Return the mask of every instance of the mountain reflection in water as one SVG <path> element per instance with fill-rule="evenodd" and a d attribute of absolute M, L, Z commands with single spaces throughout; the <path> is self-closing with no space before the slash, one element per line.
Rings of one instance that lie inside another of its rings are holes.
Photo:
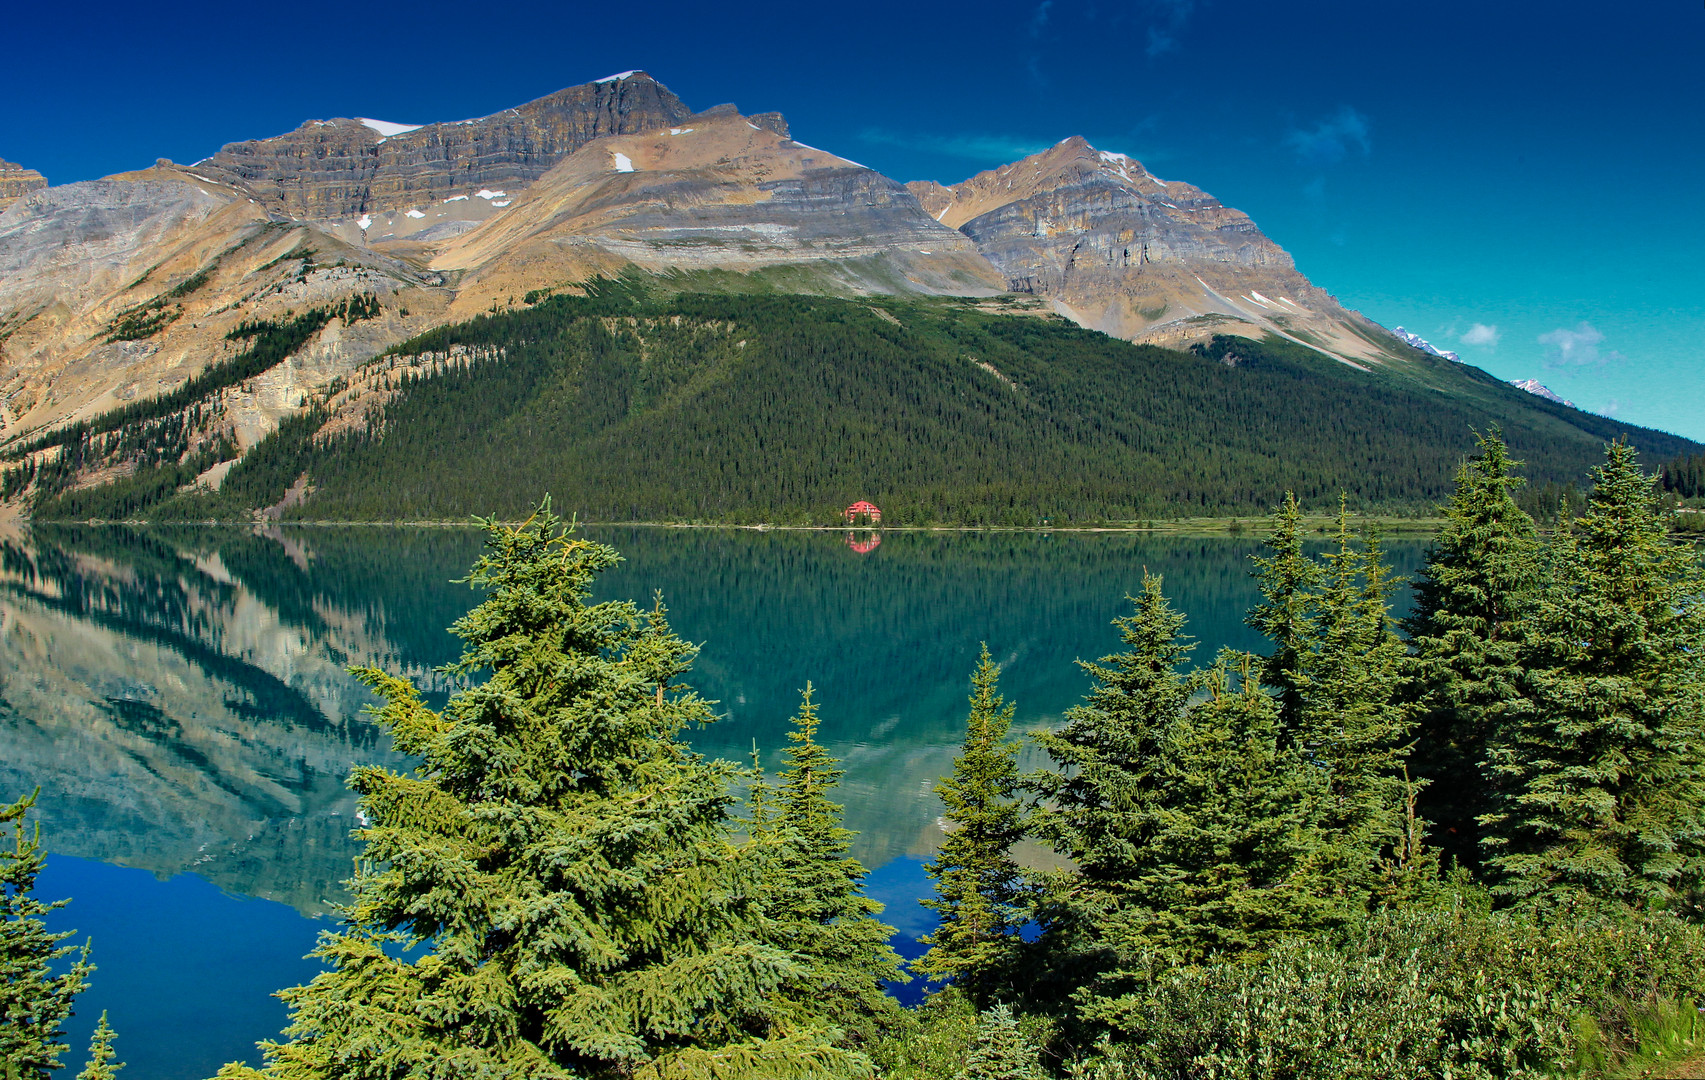
<path fill-rule="evenodd" d="M 409 674 L 440 703 L 453 686 L 432 670 L 458 654 L 446 627 L 478 598 L 459 579 L 479 553 L 482 536 L 474 529 L 43 526 L 0 544 L 0 797 L 40 788 L 44 838 L 52 851 L 146 869 L 163 878 L 190 870 L 231 892 L 283 901 L 310 915 L 337 901 L 351 869 L 355 802 L 343 779 L 358 761 L 407 767 L 360 711 L 371 700 L 346 669 L 365 663 Z M 840 533 L 601 527 L 588 534 L 620 549 L 626 560 L 598 583 L 598 599 L 664 597 L 678 633 L 704 646 L 690 681 L 726 713 L 724 720 L 689 737 L 703 753 L 745 760 L 755 740 L 773 764 L 805 681 L 817 685 L 826 744 L 845 761 L 847 824 L 860 833 L 854 854 L 874 868 L 902 855 L 927 856 L 939 836 L 933 782 L 952 766 L 979 641 L 1006 667 L 1002 689 L 1017 704 L 1020 727 L 1054 723 L 1088 685 L 1072 660 L 1102 656 L 1119 645 L 1108 621 L 1124 612 L 1145 568 L 1166 575 L 1168 592 L 1189 616 L 1203 662 L 1221 645 L 1255 646 L 1241 619 L 1254 594 L 1246 560 L 1256 540 L 1138 534 L 886 533 L 880 548 L 850 549 Z M 1400 573 L 1413 573 L 1425 542 L 1391 544 Z"/>

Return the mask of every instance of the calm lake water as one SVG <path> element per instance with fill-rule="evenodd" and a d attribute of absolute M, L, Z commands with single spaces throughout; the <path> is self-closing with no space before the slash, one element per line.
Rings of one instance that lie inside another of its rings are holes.
<path fill-rule="evenodd" d="M 40 820 L 51 855 L 40 895 L 74 897 L 55 924 L 93 937 L 98 971 L 71 1027 L 74 1073 L 96 1016 L 108 1009 L 131 1080 L 209 1077 L 224 1060 L 258 1061 L 254 1041 L 277 1034 L 286 1013 L 270 992 L 310 977 L 316 967 L 304 959 L 351 870 L 355 802 L 342 780 L 356 762 L 405 764 L 361 714 L 370 699 L 345 669 L 367 663 L 407 673 L 441 697 L 450 686 L 432 670 L 459 652 L 445 628 L 478 598 L 459 579 L 480 551 L 475 530 L 388 528 L 148 528 L 43 526 L 0 545 L 0 798 L 42 787 Z M 804 683 L 816 684 L 825 741 L 848 769 L 840 797 L 884 915 L 908 940 L 927 931 L 922 865 L 939 838 L 933 782 L 949 768 L 961 734 L 969 676 L 982 640 L 1005 667 L 1002 686 L 1023 728 L 1054 724 L 1088 687 L 1074 659 L 1099 657 L 1119 647 L 1109 621 L 1127 610 L 1144 568 L 1163 575 L 1205 662 L 1220 646 L 1256 647 L 1241 618 L 1255 596 L 1247 566 L 1254 538 L 1052 533 L 856 534 L 594 527 L 588 534 L 617 547 L 627 560 L 598 584 L 598 599 L 663 595 L 678 633 L 704 645 L 692 681 L 726 716 L 691 739 L 703 752 L 745 761 L 755 740 L 773 762 Z M 1424 540 L 1389 544 L 1398 572 L 1410 576 L 1423 558 Z"/>

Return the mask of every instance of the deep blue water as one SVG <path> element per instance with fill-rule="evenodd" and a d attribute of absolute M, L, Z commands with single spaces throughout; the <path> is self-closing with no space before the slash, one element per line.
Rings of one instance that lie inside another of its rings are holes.
<path fill-rule="evenodd" d="M 71 1076 L 101 1009 L 110 1010 L 128 1080 L 177 1080 L 210 1076 L 224 1060 L 258 1061 L 254 1042 L 278 1034 L 287 1014 L 272 992 L 312 977 L 307 953 L 351 871 L 354 800 L 342 781 L 356 762 L 401 763 L 360 713 L 370 698 L 345 670 L 358 662 L 406 672 L 438 697 L 449 688 L 431 669 L 457 655 L 446 627 L 476 599 L 458 579 L 480 550 L 476 532 L 444 529 L 148 529 L 40 528 L 28 540 L 0 541 L 0 799 L 40 786 L 44 839 L 52 853 L 40 895 L 73 897 L 54 924 L 92 937 L 98 971 L 72 1025 Z M 1019 728 L 1052 724 L 1088 687 L 1074 660 L 1101 656 L 1120 647 L 1108 621 L 1125 611 L 1145 569 L 1162 574 L 1205 663 L 1220 646 L 1255 647 L 1241 617 L 1255 595 L 1246 560 L 1256 540 L 1116 534 L 885 534 L 874 548 L 866 537 L 725 530 L 598 529 L 627 559 L 598 584 L 598 598 L 666 596 L 675 630 L 703 647 L 691 681 L 726 714 L 692 739 L 704 752 L 744 759 L 755 739 L 774 761 L 805 681 L 817 686 L 825 744 L 844 761 L 846 820 L 903 955 L 916 956 L 932 915 L 916 903 L 929 889 L 923 866 L 939 838 L 933 782 L 949 769 L 962 729 L 969 674 L 983 640 L 1004 667 L 1002 690 L 1017 704 Z M 1412 541 L 1390 545 L 1399 573 L 1412 573 L 1425 545 Z M 895 991 L 909 1002 L 923 993 L 917 981 Z"/>

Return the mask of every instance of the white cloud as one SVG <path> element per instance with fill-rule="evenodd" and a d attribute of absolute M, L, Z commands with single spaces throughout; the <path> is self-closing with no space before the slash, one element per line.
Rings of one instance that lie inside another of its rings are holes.
<path fill-rule="evenodd" d="M 1368 119 L 1349 105 L 1344 105 L 1334 114 L 1322 120 L 1311 130 L 1294 129 L 1286 135 L 1285 141 L 1303 160 L 1313 163 L 1332 164 L 1342 161 L 1353 149 L 1365 157 L 1371 150 Z"/>
<path fill-rule="evenodd" d="M 1547 366 L 1558 367 L 1571 365 L 1582 366 L 1619 362 L 1627 359 L 1617 350 L 1601 351 L 1599 347 L 1605 336 L 1585 320 L 1573 329 L 1559 328 L 1538 336 L 1538 342 L 1547 347 Z"/>
<path fill-rule="evenodd" d="M 1482 324 L 1477 322 L 1459 336 L 1460 342 L 1465 345 L 1492 348 L 1496 346 L 1500 338 L 1500 333 L 1495 325 Z"/>

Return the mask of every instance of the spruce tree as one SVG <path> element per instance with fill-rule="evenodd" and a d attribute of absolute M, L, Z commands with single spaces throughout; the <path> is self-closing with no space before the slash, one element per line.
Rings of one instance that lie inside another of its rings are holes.
<path fill-rule="evenodd" d="M 400 751 L 420 760 L 411 773 L 360 766 L 351 777 L 368 822 L 344 930 L 323 936 L 316 954 L 330 970 L 281 995 L 293 1010 L 286 1042 L 264 1045 L 268 1075 L 299 1080 L 336 1077 L 471 1076 L 499 1078 L 826 1075 L 866 1071 L 861 1058 L 834 1049 L 806 1026 L 778 1027 L 768 999 L 802 967 L 758 938 L 758 861 L 731 843 L 731 765 L 703 760 L 680 742 L 682 728 L 712 722 L 711 706 L 682 682 L 696 650 L 672 633 L 660 602 L 648 612 L 629 602 L 588 603 L 593 579 L 619 561 L 615 551 L 564 529 L 547 502 L 520 528 L 484 519 L 488 548 L 467 579 L 488 595 L 453 627 L 466 650 L 445 672 L 468 681 L 438 713 L 408 681 L 369 668 L 358 673 L 386 702 L 375 714 Z M 227 1066 L 222 1076 L 254 1076 L 242 1066 Z"/>
<path fill-rule="evenodd" d="M 113 1080 L 124 1067 L 123 1063 L 114 1061 L 116 1054 L 112 1046 L 117 1034 L 109 1024 L 107 1014 L 104 1010 L 92 1036 L 86 1065 L 78 1075 L 77 1080 Z"/>
<path fill-rule="evenodd" d="M 842 825 L 842 806 L 829 798 L 844 773 L 835 758 L 817 741 L 820 720 L 811 685 L 807 684 L 783 753 L 786 765 L 773 792 L 759 775 L 753 789 L 750 832 L 755 848 L 766 856 L 762 902 L 766 940 L 793 956 L 803 971 L 782 989 L 800 1016 L 837 1025 L 866 1045 L 886 1026 L 903 1021 L 903 1011 L 885 991 L 884 983 L 904 979 L 900 957 L 888 943 L 896 931 L 876 918 L 884 907 L 860 891 L 867 871 L 849 852 L 854 834 Z"/>
<path fill-rule="evenodd" d="M 1263 599 L 1248 613 L 1245 623 L 1269 640 L 1271 650 L 1263 659 L 1261 673 L 1263 681 L 1275 690 L 1279 701 L 1281 729 L 1289 738 L 1301 724 L 1302 702 L 1301 682 L 1303 661 L 1315 635 L 1315 592 L 1321 580 L 1320 566 L 1304 553 L 1302 543 L 1302 508 L 1293 493 L 1287 491 L 1284 501 L 1271 513 L 1264 545 L 1270 554 L 1251 558 Z"/>
<path fill-rule="evenodd" d="M 940 915 L 939 927 L 921 940 L 930 948 L 914 968 L 933 979 L 949 980 L 977 1002 L 986 1002 L 1008 976 L 1013 937 L 1024 917 L 1018 902 L 1020 871 L 1011 851 L 1023 835 L 1022 811 L 1015 799 L 1019 778 L 1016 756 L 1021 743 L 1008 738 L 1015 709 L 998 692 L 999 669 L 984 643 L 973 677 L 965 739 L 951 774 L 934 786 L 944 805 L 948 832 L 927 871 L 936 883 L 936 897 L 922 902 Z"/>
<path fill-rule="evenodd" d="M 1129 887 L 1131 904 L 1110 926 L 1120 948 L 1129 954 L 1145 951 L 1169 965 L 1196 965 L 1218 957 L 1238 959 L 1258 955 L 1282 937 L 1314 929 L 1327 922 L 1332 907 L 1314 892 L 1308 864 L 1316 842 L 1307 814 L 1317 802 L 1322 775 L 1280 740 L 1277 701 L 1260 687 L 1255 657 L 1227 650 L 1191 681 L 1196 701 L 1171 724 L 1158 748 L 1159 768 L 1155 774 L 1155 825 L 1143 846 L 1135 850 Z"/>
<path fill-rule="evenodd" d="M 1705 580 L 1696 551 L 1674 542 L 1634 450 L 1620 441 L 1608 447 L 1584 515 L 1553 541 L 1548 574 L 1524 633 L 1522 694 L 1492 751 L 1498 802 L 1485 819 L 1488 861 L 1499 875 L 1498 894 L 1543 905 L 1587 899 L 1648 909 L 1698 904 L 1705 877 Z"/>
<path fill-rule="evenodd" d="M 75 932 L 50 932 L 42 917 L 65 906 L 69 900 L 41 901 L 32 892 L 45 860 L 38 826 L 28 820 L 39 791 L 0 808 L 0 827 L 12 831 L 11 850 L 0 845 L 0 1059 L 19 1080 L 44 1080 L 59 1064 L 65 1051 L 63 1023 L 72 1013 L 76 995 L 86 988 L 93 967 L 88 960 L 88 943 L 79 950 L 63 943 Z M 74 954 L 78 956 L 64 971 L 54 974 L 54 963 Z"/>
<path fill-rule="evenodd" d="M 1068 710 L 1063 728 L 1033 735 L 1055 767 L 1029 775 L 1025 783 L 1041 802 L 1032 822 L 1033 834 L 1071 862 L 1074 868 L 1043 875 L 1037 917 L 1042 926 L 1037 990 L 1042 998 L 1075 995 L 1079 1016 L 1095 1022 L 1143 977 L 1148 957 L 1127 947 L 1131 936 L 1119 928 L 1129 914 L 1149 898 L 1139 876 L 1159 828 L 1165 759 L 1162 745 L 1187 708 L 1191 680 L 1179 670 L 1195 645 L 1180 636 L 1185 620 L 1164 597 L 1161 578 L 1145 573 L 1141 595 L 1133 598 L 1134 614 L 1114 620 L 1128 651 L 1079 664 L 1096 681 L 1083 704 Z"/>
<path fill-rule="evenodd" d="M 1368 530 L 1359 549 L 1349 528 L 1348 511 L 1341 504 L 1333 550 L 1327 553 L 1324 583 L 1315 601 L 1314 640 L 1301 651 L 1296 745 L 1321 778 L 1308 816 L 1317 841 L 1310 863 L 1316 889 L 1339 905 L 1345 917 L 1364 907 L 1374 889 L 1383 856 L 1402 836 L 1407 725 L 1396 694 L 1405 648 L 1392 629 L 1389 600 L 1395 585 L 1383 560 L 1377 534 Z"/>
<path fill-rule="evenodd" d="M 1419 790 L 1418 813 L 1435 824 L 1435 836 L 1443 852 L 1470 869 L 1481 863 L 1479 817 L 1492 809 L 1484 763 L 1495 732 L 1520 692 L 1519 620 L 1538 586 L 1540 551 L 1534 520 L 1517 505 L 1515 493 L 1523 482 L 1496 427 L 1477 440 L 1478 452 L 1458 469 L 1453 497 L 1444 510 L 1446 523 L 1433 542 L 1414 588 L 1414 608 L 1403 624 L 1412 650 L 1404 690 L 1415 720 L 1414 772 L 1425 784 Z"/>
<path fill-rule="evenodd" d="M 1025 1036 L 1008 1004 L 998 1004 L 979 1014 L 974 1040 L 967 1051 L 964 1067 L 956 1080 L 1045 1080 L 1046 1074 L 1041 1067 L 1039 1049 Z"/>

